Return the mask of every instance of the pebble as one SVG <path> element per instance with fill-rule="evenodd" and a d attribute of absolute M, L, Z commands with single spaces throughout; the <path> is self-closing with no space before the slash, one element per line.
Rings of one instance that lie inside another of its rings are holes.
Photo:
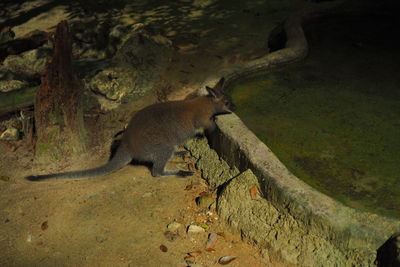
<path fill-rule="evenodd" d="M 195 264 L 193 260 L 189 259 L 187 259 L 185 260 L 186 264 L 188 264 L 189 266 L 193 266 Z"/>
<path fill-rule="evenodd" d="M 10 127 L 2 133 L 0 137 L 0 139 L 5 140 L 11 141 L 15 141 L 19 139 L 19 133 L 18 129 L 17 129 L 13 127 Z"/>
<path fill-rule="evenodd" d="M 175 231 L 181 227 L 181 224 L 175 221 L 167 225 L 167 229 L 171 231 Z"/>
<path fill-rule="evenodd" d="M 143 198 L 147 198 L 152 196 L 152 193 L 150 192 L 146 193 L 145 192 L 142 196 Z"/>
<path fill-rule="evenodd" d="M 218 235 L 215 233 L 211 233 L 208 237 L 208 239 L 206 243 L 206 247 L 205 245 L 206 248 L 210 248 L 214 246 L 216 242 Z"/>
<path fill-rule="evenodd" d="M 205 232 L 205 229 L 199 226 L 195 225 L 190 225 L 188 228 L 187 232 L 190 233 L 201 233 Z"/>
<path fill-rule="evenodd" d="M 33 235 L 29 234 L 26 241 L 28 242 L 32 242 L 32 236 Z"/>
<path fill-rule="evenodd" d="M 218 261 L 219 264 L 224 265 L 228 264 L 237 258 L 237 256 L 225 256 L 221 257 Z"/>

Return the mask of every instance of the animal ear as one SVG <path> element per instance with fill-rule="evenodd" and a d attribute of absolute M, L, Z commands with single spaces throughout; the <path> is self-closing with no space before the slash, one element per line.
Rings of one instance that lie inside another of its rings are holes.
<path fill-rule="evenodd" d="M 225 79 L 223 76 L 214 87 L 214 89 L 221 91 L 222 91 L 223 87 L 224 87 Z"/>
<path fill-rule="evenodd" d="M 222 89 L 224 85 L 225 81 L 225 79 L 223 76 L 213 88 L 206 86 L 206 88 L 209 94 L 215 98 L 222 95 Z"/>
<path fill-rule="evenodd" d="M 215 98 L 217 98 L 218 94 L 215 90 L 215 89 L 208 86 L 206 86 L 206 89 L 211 96 Z"/>

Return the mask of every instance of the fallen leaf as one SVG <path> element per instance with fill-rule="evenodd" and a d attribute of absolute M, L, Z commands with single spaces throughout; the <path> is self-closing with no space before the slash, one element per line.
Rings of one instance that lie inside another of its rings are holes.
<path fill-rule="evenodd" d="M 41 225 L 41 230 L 43 230 L 43 231 L 47 229 L 48 227 L 48 221 L 44 221 Z"/>
<path fill-rule="evenodd" d="M 250 195 L 252 199 L 255 199 L 259 193 L 259 191 L 257 187 L 257 185 L 256 187 L 255 185 L 251 187 L 249 191 L 250 191 Z"/>
<path fill-rule="evenodd" d="M 167 252 L 168 250 L 168 248 L 164 245 L 160 245 L 160 250 L 163 252 Z"/>
<path fill-rule="evenodd" d="M 210 247 L 208 248 L 206 248 L 205 251 L 210 252 L 215 252 L 216 250 L 214 248 Z"/>
<path fill-rule="evenodd" d="M 209 227 L 210 226 L 206 224 L 203 224 L 199 226 L 202 227 L 204 229 L 208 229 Z"/>

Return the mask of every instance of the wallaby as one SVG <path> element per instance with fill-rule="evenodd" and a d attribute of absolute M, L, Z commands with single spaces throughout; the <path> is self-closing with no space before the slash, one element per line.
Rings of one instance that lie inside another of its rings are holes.
<path fill-rule="evenodd" d="M 31 181 L 38 181 L 48 179 L 83 178 L 87 178 L 104 175 L 114 172 L 128 164 L 133 160 L 144 162 L 152 163 L 151 173 L 154 177 L 167 176 L 171 176 L 186 177 L 194 174 L 194 172 L 178 170 L 165 170 L 166 163 L 173 155 L 177 156 L 182 154 L 182 152 L 175 152 L 175 149 L 189 139 L 194 137 L 200 129 L 210 132 L 215 128 L 215 124 L 214 120 L 216 115 L 227 114 L 231 113 L 235 107 L 230 97 L 223 92 L 224 78 L 221 78 L 214 88 L 206 87 L 208 95 L 195 97 L 179 101 L 172 101 L 154 104 L 147 107 L 137 112 L 133 117 L 127 127 L 122 137 L 120 144 L 115 153 L 114 157 L 105 165 L 95 168 L 87 170 L 25 177 Z"/>

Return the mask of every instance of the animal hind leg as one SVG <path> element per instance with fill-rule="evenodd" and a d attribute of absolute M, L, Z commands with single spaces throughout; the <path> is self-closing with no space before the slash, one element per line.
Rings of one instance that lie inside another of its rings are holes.
<path fill-rule="evenodd" d="M 194 175 L 194 172 L 178 170 L 165 170 L 165 167 L 168 161 L 173 153 L 173 149 L 172 148 L 170 153 L 164 153 L 158 156 L 157 160 L 153 162 L 153 166 L 152 167 L 151 172 L 154 177 L 168 176 L 172 176 L 185 177 Z"/>

